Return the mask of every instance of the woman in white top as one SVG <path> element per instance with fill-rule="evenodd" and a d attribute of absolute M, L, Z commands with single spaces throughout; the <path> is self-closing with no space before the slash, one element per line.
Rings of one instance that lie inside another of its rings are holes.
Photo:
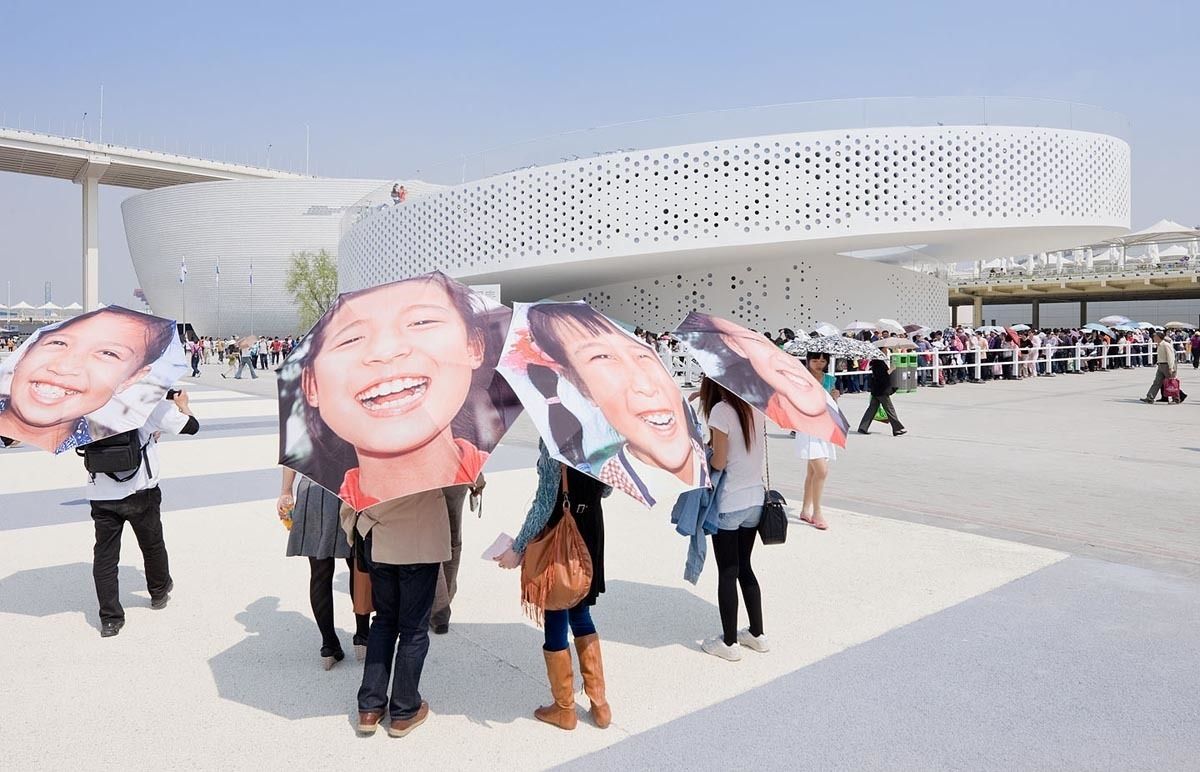
<path fill-rule="evenodd" d="M 723 634 L 704 641 L 702 647 L 704 651 L 731 661 L 740 660 L 742 646 L 764 653 L 769 649 L 763 630 L 762 608 L 760 588 L 751 566 L 751 557 L 766 490 L 762 478 L 765 436 L 765 419 L 746 402 L 707 377 L 700 382 L 701 407 L 710 430 L 712 447 L 711 468 L 724 472 L 724 480 L 718 501 L 719 531 L 713 537 L 713 549 L 718 568 L 718 602 Z M 738 605 L 737 585 L 740 585 L 749 620 L 748 628 L 737 629 Z"/>

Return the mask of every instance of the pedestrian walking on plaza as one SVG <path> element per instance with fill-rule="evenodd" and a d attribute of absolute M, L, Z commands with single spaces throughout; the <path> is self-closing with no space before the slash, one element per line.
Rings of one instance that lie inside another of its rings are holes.
<path fill-rule="evenodd" d="M 457 590 L 457 576 L 460 562 L 462 542 L 461 533 L 462 515 L 466 498 L 470 493 L 473 502 L 478 501 L 486 482 L 481 472 L 473 486 L 461 485 L 442 488 L 446 501 L 450 535 L 451 556 L 449 560 L 441 564 L 438 575 L 434 606 L 431 618 L 431 629 L 434 634 L 442 635 L 448 633 L 451 616 L 451 606 Z"/>
<path fill-rule="evenodd" d="M 269 355 L 270 341 L 264 337 L 260 337 L 257 346 L 259 370 L 267 370 L 269 367 Z"/>
<path fill-rule="evenodd" d="M 572 608 L 560 610 L 544 609 L 544 634 L 543 653 L 553 702 L 534 711 L 536 719 L 566 730 L 573 730 L 577 724 L 573 664 L 568 641 L 568 628 L 573 635 L 585 692 L 591 703 L 590 714 L 595 725 L 602 730 L 611 724 L 611 710 L 606 698 L 606 685 L 599 637 L 589 609 L 605 590 L 604 553 L 604 524 L 601 499 L 610 493 L 612 489 L 590 476 L 562 464 L 550 456 L 544 443 L 539 443 L 540 453 L 537 465 L 538 484 L 534 499 L 523 525 L 512 546 L 496 559 L 501 568 L 512 569 L 521 565 L 527 548 L 534 540 L 557 526 L 563 517 L 564 503 L 569 500 L 573 517 L 592 564 L 592 580 L 587 595 Z"/>
<path fill-rule="evenodd" d="M 759 652 L 767 652 L 769 647 L 763 628 L 761 592 L 751 561 L 766 490 L 763 479 L 766 432 L 764 418 L 747 403 L 707 377 L 701 381 L 700 394 L 701 410 L 710 429 L 712 453 L 709 463 L 713 470 L 724 470 L 724 482 L 718 496 L 718 530 L 711 540 L 718 569 L 718 604 L 723 634 L 702 642 L 702 651 L 730 661 L 740 661 L 743 647 Z M 739 585 L 749 620 L 749 627 L 738 629 L 738 589 Z"/>
<path fill-rule="evenodd" d="M 1157 360 L 1157 366 L 1154 380 L 1146 396 L 1141 401 L 1149 404 L 1153 404 L 1160 391 L 1164 391 L 1164 382 L 1168 379 L 1177 379 L 1177 360 L 1173 343 L 1166 339 L 1162 331 L 1155 331 L 1152 338 L 1156 344 Z M 1178 402 L 1181 403 L 1186 400 L 1187 394 L 1180 389 L 1178 393 Z"/>
<path fill-rule="evenodd" d="M 403 737 L 425 721 L 430 711 L 418 688 L 429 647 L 429 627 L 440 565 L 451 559 L 451 544 L 445 495 L 440 488 L 370 505 L 358 513 L 349 504 L 341 507 L 342 528 L 354 539 L 355 549 L 370 576 L 372 602 L 375 613 L 370 629 L 361 686 L 358 693 L 357 732 L 372 735 L 383 722 L 390 737 Z"/>
<path fill-rule="evenodd" d="M 1200 369 L 1200 329 L 1193 332 L 1189 340 L 1190 355 L 1193 369 Z"/>
<path fill-rule="evenodd" d="M 802 433 L 795 433 L 797 456 L 806 462 L 806 471 L 802 506 L 800 515 L 801 520 L 819 530 L 827 530 L 828 526 L 822 511 L 822 499 L 823 489 L 828 476 L 828 463 L 836 459 L 836 448 L 830 440 Z M 828 354 L 820 352 L 809 352 L 806 356 L 806 365 L 813 376 L 836 401 L 841 394 L 835 387 L 835 380 L 826 372 L 829 362 Z"/>
<path fill-rule="evenodd" d="M 310 567 L 309 591 L 311 608 L 322 639 L 320 654 L 325 671 L 345 658 L 334 622 L 333 580 L 337 561 L 344 560 L 350 572 L 350 589 L 353 596 L 355 576 L 351 562 L 351 545 L 340 527 L 340 498 L 303 476 L 288 468 L 283 468 L 281 493 L 277 501 L 277 514 L 289 529 L 286 556 L 307 556 Z M 357 614 L 353 642 L 357 660 L 365 659 L 370 621 L 370 614 Z"/>
<path fill-rule="evenodd" d="M 200 375 L 199 369 L 202 355 L 202 344 L 198 341 L 188 341 L 186 347 L 190 356 L 190 365 L 192 369 L 191 377 L 196 377 Z"/>
<path fill-rule="evenodd" d="M 890 396 L 897 390 L 891 384 L 891 375 L 887 363 L 875 359 L 871 363 L 871 373 L 869 383 L 869 389 L 871 397 L 868 407 L 861 420 L 857 432 L 863 435 L 869 434 L 869 427 L 877 411 L 882 407 L 886 414 L 894 436 L 900 436 L 908 432 L 899 420 Z"/>
<path fill-rule="evenodd" d="M 193 435 L 199 430 L 199 423 L 190 411 L 188 395 L 182 391 L 170 391 L 166 400 L 156 406 L 145 425 L 127 436 L 130 442 L 137 441 L 141 451 L 138 466 L 124 473 L 90 473 L 87 490 L 95 532 L 93 575 L 100 609 L 101 638 L 118 635 L 125 622 L 124 610 L 119 599 L 118 567 L 123 529 L 127 521 L 132 528 L 143 556 L 145 573 L 152 609 L 159 610 L 166 606 L 173 588 L 161 519 L 161 492 L 158 486 L 161 472 L 157 447 L 160 432 Z M 90 444 L 82 449 L 86 457 Z"/>
<path fill-rule="evenodd" d="M 249 368 L 250 374 L 252 379 L 258 379 L 255 370 L 254 353 L 255 355 L 254 345 L 249 338 L 245 338 L 237 342 L 240 357 L 235 379 L 241 379 L 243 370 Z"/>

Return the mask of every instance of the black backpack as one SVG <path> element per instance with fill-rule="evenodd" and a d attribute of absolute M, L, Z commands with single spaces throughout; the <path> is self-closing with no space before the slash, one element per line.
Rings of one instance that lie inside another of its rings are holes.
<path fill-rule="evenodd" d="M 85 469 L 94 477 L 98 474 L 105 474 L 116 482 L 126 482 L 136 477 L 144 458 L 147 465 L 147 476 L 153 476 L 145 452 L 147 445 L 141 445 L 138 430 L 134 429 L 107 437 L 76 448 L 76 454 L 83 458 Z M 125 472 L 124 476 L 117 475 Z"/>

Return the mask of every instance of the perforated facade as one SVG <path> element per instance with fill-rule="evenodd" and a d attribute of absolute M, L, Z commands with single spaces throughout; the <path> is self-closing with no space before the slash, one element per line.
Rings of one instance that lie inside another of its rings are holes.
<path fill-rule="evenodd" d="M 839 255 L 851 250 L 916 245 L 925 258 L 955 260 L 1029 252 L 1096 240 L 1123 232 L 1129 224 L 1129 147 L 1116 137 L 1079 131 L 1020 127 L 944 126 L 928 128 L 885 128 L 786 134 L 602 155 L 595 158 L 521 170 L 464 184 L 380 212 L 349 229 L 340 241 L 342 289 L 355 289 L 438 268 L 469 281 L 502 283 L 505 300 L 530 300 L 548 296 L 583 297 L 631 323 L 669 327 L 693 307 L 731 315 L 760 328 L 802 324 L 807 320 L 889 316 L 935 324 L 949 320 L 945 284 L 905 269 Z"/>

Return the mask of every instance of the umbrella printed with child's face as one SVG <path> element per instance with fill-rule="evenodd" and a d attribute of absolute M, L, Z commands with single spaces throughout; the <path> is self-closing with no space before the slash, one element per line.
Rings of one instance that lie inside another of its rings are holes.
<path fill-rule="evenodd" d="M 36 330 L 15 352 L 0 363 L 0 434 L 57 453 L 143 426 L 170 388 L 187 370 L 184 351 L 176 333 L 176 322 L 113 305 Z"/>
<path fill-rule="evenodd" d="M 624 492 L 645 505 L 654 506 L 658 501 L 672 504 L 681 492 L 708 485 L 708 473 L 698 425 L 680 390 L 653 349 L 584 302 L 545 302 L 515 305 L 512 323 L 498 369 L 520 398 L 553 458 Z"/>
<path fill-rule="evenodd" d="M 494 370 L 511 316 L 510 310 L 438 272 L 341 295 L 285 360 L 278 379 L 280 407 L 280 462 L 315 481 L 358 510 L 373 504 L 432 489 L 474 482 L 487 458 L 521 410 L 515 396 Z"/>
<path fill-rule="evenodd" d="M 673 334 L 687 343 L 707 376 L 750 404 L 779 426 L 845 446 L 848 423 L 832 397 L 812 374 L 804 362 L 779 348 L 763 336 L 726 319 L 692 311 Z"/>

